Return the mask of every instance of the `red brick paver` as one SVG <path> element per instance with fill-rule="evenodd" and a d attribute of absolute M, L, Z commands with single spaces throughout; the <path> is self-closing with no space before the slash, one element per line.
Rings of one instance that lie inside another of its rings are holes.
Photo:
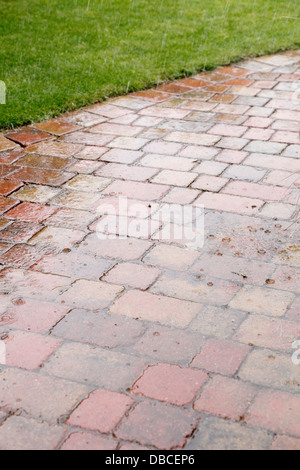
<path fill-rule="evenodd" d="M 253 59 L 123 97 L 116 98 L 40 123 L 0 134 L 0 345 L 6 348 L 0 375 L 0 449 L 120 450 L 195 449 L 300 450 L 300 364 L 300 246 L 299 242 L 300 162 L 300 110 L 299 105 L 300 51 Z M 178 205 L 205 209 L 204 247 L 186 247 L 184 240 L 160 239 L 164 229 L 178 226 Z M 113 221 L 114 209 L 123 218 L 127 210 L 119 207 L 119 198 L 128 198 L 129 222 L 147 233 L 136 230 L 127 238 L 107 236 L 121 230 L 107 225 Z M 174 220 L 165 226 L 157 211 L 169 204 L 177 204 Z"/>

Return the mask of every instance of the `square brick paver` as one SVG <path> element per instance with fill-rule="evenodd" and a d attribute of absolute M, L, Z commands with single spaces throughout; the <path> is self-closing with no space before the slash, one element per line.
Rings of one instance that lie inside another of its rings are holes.
<path fill-rule="evenodd" d="M 202 348 L 200 353 L 195 357 L 191 364 L 191 367 L 204 369 L 209 371 L 226 375 L 234 375 L 240 365 L 247 355 L 251 348 L 241 344 L 222 340 L 212 340 L 208 340 L 208 341 Z"/>
<path fill-rule="evenodd" d="M 200 396 L 195 402 L 194 407 L 196 410 L 222 417 L 223 418 L 237 421 L 241 420 L 256 394 L 255 388 L 245 383 L 228 378 L 217 376 L 215 376 L 209 384 L 205 387 Z"/>
<path fill-rule="evenodd" d="M 84 400 L 72 414 L 68 420 L 69 425 L 96 431 L 107 434 L 112 432 L 113 430 L 133 404 L 134 400 L 128 396 L 117 393 L 104 390 L 96 390 L 90 394 L 88 398 Z"/>
<path fill-rule="evenodd" d="M 196 394 L 207 380 L 208 376 L 205 372 L 181 368 L 175 365 L 165 364 L 158 364 L 147 369 L 142 376 L 134 385 L 132 389 L 132 393 L 161 401 L 180 406 L 185 405 L 192 401 Z"/>
<path fill-rule="evenodd" d="M 138 442 L 145 445 L 153 445 L 160 449 L 167 449 L 182 448 L 186 442 L 186 438 L 193 432 L 197 424 L 197 417 L 192 411 L 178 408 L 166 404 L 142 402 L 131 412 L 128 418 L 124 421 L 116 432 L 117 436 L 125 440 Z"/>

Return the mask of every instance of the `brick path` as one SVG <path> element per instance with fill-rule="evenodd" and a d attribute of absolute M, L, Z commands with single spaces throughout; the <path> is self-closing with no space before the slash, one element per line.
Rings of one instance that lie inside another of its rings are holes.
<path fill-rule="evenodd" d="M 293 344 L 300 336 L 300 255 L 298 214 L 300 195 L 300 107 L 294 87 L 300 79 L 300 51 L 252 60 L 93 106 L 32 127 L 0 135 L 0 223 L 1 301 L 0 334 L 6 345 L 6 365 L 0 368 L 0 448 L 125 449 L 157 448 L 162 449 L 300 449 L 300 365 L 292 364 Z M 171 203 L 205 205 L 205 247 L 199 251 L 188 250 L 175 243 L 160 243 L 154 233 L 149 239 L 99 240 L 95 232 L 99 201 L 115 201 L 118 194 L 152 205 L 156 201 Z"/>

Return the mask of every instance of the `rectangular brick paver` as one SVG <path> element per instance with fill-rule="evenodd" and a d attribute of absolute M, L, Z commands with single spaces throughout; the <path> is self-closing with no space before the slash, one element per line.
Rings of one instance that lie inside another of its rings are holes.
<path fill-rule="evenodd" d="M 293 393 L 298 393 L 300 377 L 299 367 L 295 366 L 291 359 L 292 354 L 275 351 L 273 347 L 270 349 L 255 349 L 251 352 L 242 366 L 238 373 L 238 377 L 244 380 L 263 387 L 267 387 L 281 390 Z"/>
<path fill-rule="evenodd" d="M 48 376 L 54 376 L 60 378 L 66 378 L 69 380 L 113 391 L 119 391 L 130 387 L 141 374 L 146 367 L 148 361 L 138 357 L 118 352 L 99 348 L 81 343 L 70 342 L 63 345 L 52 355 L 44 365 L 42 371 Z"/>
<path fill-rule="evenodd" d="M 121 420 L 127 411 L 128 412 L 134 401 L 131 397 L 119 393 L 106 391 L 107 390 L 96 390 L 90 394 L 88 398 L 84 400 L 72 414 L 68 420 L 68 424 L 71 426 L 79 427 L 100 432 L 106 434 L 111 433 L 116 426 Z"/>
<path fill-rule="evenodd" d="M 199 398 L 195 401 L 194 408 L 199 411 L 200 411 L 235 421 L 240 421 L 256 394 L 255 388 L 243 382 L 219 376 L 215 376 L 209 384 L 204 389 L 201 393 Z"/>
<path fill-rule="evenodd" d="M 150 367 L 145 371 L 143 375 L 133 386 L 132 391 L 134 394 L 154 399 L 176 405 L 181 406 L 186 405 L 193 400 L 196 394 L 204 384 L 208 378 L 207 374 L 201 371 L 197 371 L 186 368 L 181 368 L 175 365 L 165 364 L 161 363 Z"/>
<path fill-rule="evenodd" d="M 200 196 L 194 204 L 200 204 L 207 208 L 219 211 L 231 212 L 246 215 L 253 215 L 257 213 L 259 209 L 263 206 L 263 202 L 257 198 L 253 198 L 230 195 L 222 194 L 218 193 L 218 194 L 207 192 Z"/>
<path fill-rule="evenodd" d="M 249 425 L 254 426 L 263 427 L 277 433 L 286 433 L 299 438 L 300 436 L 300 419 L 299 415 L 300 411 L 299 401 L 299 397 L 286 393 L 269 390 L 260 392 L 253 405 L 250 409 L 246 417 L 246 421 Z"/>
<path fill-rule="evenodd" d="M 31 417 L 44 420 L 56 424 L 58 419 L 71 412 L 78 402 L 84 398 L 87 393 L 87 387 L 64 380 L 45 376 L 31 372 L 11 368 L 1 372 L 0 378 L 1 382 L 0 390 L 1 394 L 0 404 L 2 408 L 13 412 L 22 409 Z"/>
<path fill-rule="evenodd" d="M 119 438 L 130 441 L 136 441 L 145 445 L 153 445 L 160 449 L 180 449 L 185 445 L 187 437 L 193 432 L 197 424 L 197 417 L 194 412 L 165 404 L 142 402 L 132 411 L 127 419 L 121 425 L 116 433 Z M 143 425 L 147 421 L 147 426 Z"/>
<path fill-rule="evenodd" d="M 66 315 L 70 308 L 66 307 L 65 317 L 53 324 L 52 333 L 55 337 L 88 344 L 96 345 L 105 348 L 113 348 L 129 346 L 133 344 L 145 333 L 145 329 L 144 325 L 134 319 L 130 319 L 120 316 L 117 318 L 99 310 L 92 311 L 83 309 L 74 309 Z M 9 319 L 9 312 L 3 316 Z"/>
<path fill-rule="evenodd" d="M 139 319 L 160 323 L 163 325 L 168 325 L 183 328 L 187 326 L 198 312 L 199 311 L 199 307 L 196 303 L 184 301 L 142 292 L 134 290 L 127 293 L 117 300 L 110 310 L 113 313 Z"/>
<path fill-rule="evenodd" d="M 198 431 L 193 437 L 187 446 L 187 450 L 222 450 L 268 450 L 273 438 L 271 434 L 266 431 L 259 429 L 253 429 L 245 426 L 241 423 L 236 423 L 222 419 L 208 416 L 202 419 L 199 426 Z"/>
<path fill-rule="evenodd" d="M 200 352 L 193 360 L 190 365 L 194 368 L 201 368 L 209 371 L 226 375 L 234 375 L 250 350 L 249 347 L 241 344 L 223 340 L 212 339 L 207 341 L 202 348 Z"/>
<path fill-rule="evenodd" d="M 70 306 L 82 308 L 99 309 L 107 307 L 116 297 L 119 294 L 123 291 L 123 287 L 111 285 L 107 283 L 85 280 L 79 280 L 74 283 L 71 288 L 60 297 L 61 302 Z"/>
<path fill-rule="evenodd" d="M 2 450 L 28 451 L 39 450 L 43 451 L 48 450 L 55 450 L 58 445 L 65 435 L 66 431 L 63 426 L 60 426 L 20 416 L 12 416 L 0 427 L 0 446 Z"/>

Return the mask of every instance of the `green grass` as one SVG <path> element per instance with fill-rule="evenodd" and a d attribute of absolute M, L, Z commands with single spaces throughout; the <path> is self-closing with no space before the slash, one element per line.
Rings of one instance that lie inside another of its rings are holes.
<path fill-rule="evenodd" d="M 173 79 L 232 62 L 246 56 L 255 56 L 300 46 L 300 0 L 0 0 L 0 79 L 6 83 L 8 88 L 7 105 L 0 105 L 0 128 L 8 128 L 42 120 L 96 101 L 106 97 L 146 88 L 168 79 Z"/>

